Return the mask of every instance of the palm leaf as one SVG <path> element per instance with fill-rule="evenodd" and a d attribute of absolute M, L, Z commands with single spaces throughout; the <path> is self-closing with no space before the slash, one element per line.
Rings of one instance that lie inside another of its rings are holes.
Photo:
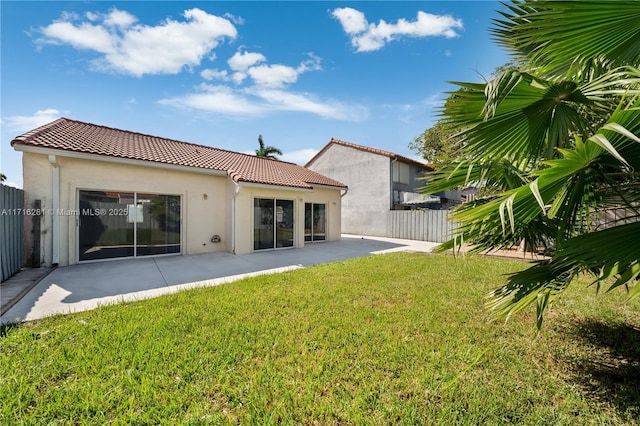
<path fill-rule="evenodd" d="M 560 72 L 579 69 L 581 64 L 593 58 L 600 57 L 614 65 L 637 65 L 640 54 L 640 2 L 620 0 L 600 2 L 540 0 L 525 0 L 506 5 L 507 11 L 500 12 L 503 18 L 494 20 L 494 27 L 491 31 L 498 43 L 512 51 L 516 55 L 528 58 L 533 66 L 542 67 L 548 71 Z"/>
<path fill-rule="evenodd" d="M 577 137 L 574 149 L 559 149 L 563 157 L 543 162 L 544 168 L 532 174 L 535 184 L 527 182 L 496 197 L 481 199 L 453 211 L 452 219 L 460 224 L 458 231 L 466 241 L 474 243 L 478 250 L 489 250 L 515 244 L 527 233 L 530 241 L 541 241 L 548 237 L 555 239 L 557 243 L 588 231 L 592 228 L 590 222 L 593 214 L 611 190 L 610 173 L 624 170 L 626 164 L 618 162 L 610 152 L 598 145 L 596 136 L 606 137 L 612 147 L 616 146 L 623 152 L 635 153 L 630 158 L 631 163 L 640 167 L 640 144 L 635 141 L 634 132 L 640 131 L 640 110 L 633 108 L 626 110 L 620 110 L 613 114 L 609 123 L 598 133 L 584 143 Z M 545 213 L 549 220 L 556 220 L 555 227 L 543 222 Z M 532 234 L 532 225 L 543 232 L 538 235 Z M 496 229 L 503 229 L 502 235 L 495 233 Z M 462 178 L 462 169 L 458 173 L 458 179 Z M 607 165 L 608 169 L 603 171 L 601 165 Z M 437 183 L 430 187 L 437 188 Z M 551 229 L 555 234 L 549 235 Z"/>
<path fill-rule="evenodd" d="M 486 188 L 485 195 L 456 209 L 451 216 L 459 225 L 456 235 L 441 248 L 453 248 L 461 241 L 469 242 L 476 252 L 515 245 L 523 238 L 534 244 L 549 244 L 551 258 L 510 277 L 506 285 L 491 294 L 488 304 L 496 317 L 506 317 L 532 304 L 536 305 L 539 327 L 550 304 L 571 282 L 576 275 L 587 272 L 595 275 L 597 288 L 607 283 L 609 290 L 625 287 L 632 298 L 640 294 L 640 247 L 637 243 L 640 231 L 640 199 L 640 103 L 640 1 L 584 2 L 540 0 L 516 0 L 505 6 L 492 31 L 497 40 L 519 59 L 520 69 L 508 69 L 484 84 L 454 83 L 462 88 L 441 112 L 448 124 L 459 131 L 465 154 L 463 159 L 432 174 L 426 189 L 443 189 L 470 182 Z M 623 221 L 602 220 L 609 208 L 622 206 L 630 213 Z"/>
<path fill-rule="evenodd" d="M 509 70 L 484 85 L 471 85 L 463 83 L 454 83 L 467 90 L 455 92 L 458 100 L 449 104 L 442 113 L 455 128 L 462 129 L 459 135 L 463 138 L 466 150 L 472 158 L 481 158 L 495 160 L 510 156 L 532 163 L 539 158 L 553 158 L 556 148 L 570 146 L 570 133 L 575 132 L 582 134 L 586 133 L 587 124 L 580 112 L 580 108 L 590 106 L 591 100 L 583 94 L 577 83 L 568 81 L 555 82 L 538 78 L 515 70 Z"/>
<path fill-rule="evenodd" d="M 578 236 L 570 240 L 549 260 L 539 262 L 532 267 L 509 277 L 507 284 L 491 293 L 487 304 L 496 318 L 506 318 L 543 298 L 547 299 L 544 308 L 546 310 L 548 303 L 570 284 L 571 280 L 578 274 L 585 272 L 594 274 L 596 282 L 602 283 L 611 278 L 618 277 L 607 291 L 623 286 L 629 288 L 629 298 L 637 297 L 640 293 L 640 287 L 637 283 L 637 279 L 640 274 L 640 247 L 637 243 L 640 233 L 640 221 Z M 544 310 L 538 313 L 539 326 L 541 326 Z"/>

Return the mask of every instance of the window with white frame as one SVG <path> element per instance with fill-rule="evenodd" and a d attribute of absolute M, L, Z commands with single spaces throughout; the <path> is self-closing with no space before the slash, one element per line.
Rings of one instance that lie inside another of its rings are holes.
<path fill-rule="evenodd" d="M 393 182 L 396 183 L 409 184 L 410 176 L 410 165 L 395 161 L 393 164 Z"/>

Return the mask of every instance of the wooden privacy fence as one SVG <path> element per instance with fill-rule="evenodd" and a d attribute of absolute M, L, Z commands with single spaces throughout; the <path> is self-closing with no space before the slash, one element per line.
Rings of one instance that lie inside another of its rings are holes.
<path fill-rule="evenodd" d="M 24 242 L 23 238 L 24 230 L 24 191 L 19 189 L 3 185 L 0 185 L 0 247 L 1 277 L 3 281 L 18 272 L 24 264 Z"/>
<path fill-rule="evenodd" d="M 413 210 L 407 211 L 393 210 L 389 212 L 387 223 L 387 229 L 390 238 L 395 238 L 417 240 L 435 242 L 444 242 L 450 239 L 450 235 L 456 230 L 455 224 L 448 219 L 449 210 Z"/>

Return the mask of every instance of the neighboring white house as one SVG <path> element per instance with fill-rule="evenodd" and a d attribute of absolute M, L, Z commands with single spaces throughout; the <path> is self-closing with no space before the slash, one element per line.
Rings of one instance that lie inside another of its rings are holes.
<path fill-rule="evenodd" d="M 307 242 L 341 239 L 341 197 L 348 189 L 343 183 L 295 164 L 67 119 L 61 118 L 15 138 L 10 144 L 23 154 L 25 209 L 31 209 L 37 199 L 42 204 L 38 213 L 42 214 L 39 234 L 33 236 L 32 217 L 25 217 L 26 255 L 31 255 L 34 240 L 39 238 L 42 264 L 67 265 L 85 261 L 173 254 L 192 254 L 217 251 L 225 251 L 240 254 L 261 250 L 303 246 Z"/>
<path fill-rule="evenodd" d="M 348 193 L 343 197 L 342 208 L 342 232 L 346 233 L 376 236 L 389 236 L 388 227 L 389 212 L 393 210 L 405 210 L 418 207 L 440 208 L 442 197 L 430 196 L 419 193 L 418 189 L 426 184 L 421 178 L 432 168 L 426 164 L 391 152 L 355 144 L 336 139 L 332 139 L 304 166 L 312 170 L 344 183 L 349 187 Z"/>

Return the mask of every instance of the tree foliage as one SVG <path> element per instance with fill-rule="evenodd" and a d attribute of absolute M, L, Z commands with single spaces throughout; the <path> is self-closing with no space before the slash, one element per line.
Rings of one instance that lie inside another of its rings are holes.
<path fill-rule="evenodd" d="M 454 82 L 456 102 L 448 102 L 442 116 L 460 138 L 464 153 L 460 158 L 433 172 L 424 191 L 430 193 L 471 184 L 483 187 L 488 195 L 462 206 L 453 213 L 453 218 L 461 224 L 454 239 L 442 245 L 441 250 L 455 248 L 463 242 L 472 244 L 476 252 L 509 247 L 525 239 L 531 244 L 545 247 L 550 258 L 510 277 L 506 285 L 492 293 L 489 304 L 497 317 L 506 317 L 532 304 L 537 306 L 539 327 L 550 302 L 568 286 L 577 274 L 592 273 L 597 290 L 607 283 L 610 289 L 622 287 L 633 297 L 639 295 L 640 259 L 640 224 L 634 222 L 640 215 L 640 86 L 640 3 L 634 1 L 584 2 L 537 0 L 510 2 L 494 22 L 492 33 L 499 44 L 507 48 L 520 65 L 516 68 L 506 67 L 485 83 Z M 624 223 L 604 223 L 604 214 L 608 209 L 624 207 L 628 217 Z"/>
<path fill-rule="evenodd" d="M 434 126 L 426 130 L 418 136 L 409 144 L 409 148 L 418 152 L 427 163 L 433 165 L 440 165 L 449 163 L 459 157 L 460 153 L 460 145 L 455 137 L 455 132 L 444 120 L 438 120 Z"/>
<path fill-rule="evenodd" d="M 460 158 L 463 154 L 462 138 L 458 135 L 458 131 L 445 117 L 441 117 L 435 124 L 413 139 L 409 144 L 409 148 L 418 152 L 427 163 L 436 166 L 445 165 Z M 455 95 L 452 95 L 447 98 L 444 108 L 451 105 L 456 99 Z"/>
<path fill-rule="evenodd" d="M 283 155 L 282 151 L 276 147 L 270 146 L 265 146 L 262 136 L 263 135 L 259 135 L 258 140 L 259 144 L 259 148 L 255 152 L 257 157 L 262 157 L 274 159 L 278 159 L 276 155 Z"/>

